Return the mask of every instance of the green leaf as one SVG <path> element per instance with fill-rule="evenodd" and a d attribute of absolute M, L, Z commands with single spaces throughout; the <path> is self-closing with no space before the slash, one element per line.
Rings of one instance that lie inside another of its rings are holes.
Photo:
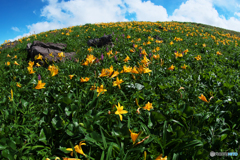
<path fill-rule="evenodd" d="M 227 139 L 227 134 L 222 134 L 221 137 L 221 141 L 223 141 L 226 137 Z"/>
<path fill-rule="evenodd" d="M 106 159 L 107 159 L 107 160 L 111 158 L 112 154 L 113 142 L 111 142 L 110 146 L 109 146 Z"/>
<path fill-rule="evenodd" d="M 9 159 L 10 160 L 14 160 L 13 154 L 11 153 L 10 152 L 8 149 L 2 151 L 2 156 Z"/>
<path fill-rule="evenodd" d="M 150 118 L 151 117 L 153 122 L 160 122 L 166 120 L 166 117 L 158 111 L 153 111 L 152 110 L 151 114 Z"/>
<path fill-rule="evenodd" d="M 240 102 L 237 102 L 237 105 L 240 106 Z"/>
<path fill-rule="evenodd" d="M 61 99 L 60 102 L 62 102 L 68 105 L 72 103 L 72 97 L 71 99 L 72 95 L 73 94 L 68 93 L 67 96 Z"/>
<path fill-rule="evenodd" d="M 23 99 L 21 99 L 21 104 L 22 102 L 23 107 L 27 107 L 27 106 L 29 103 Z"/>
<path fill-rule="evenodd" d="M 3 150 L 7 148 L 7 144 L 6 146 L 4 146 L 0 144 L 0 150 Z"/>
<path fill-rule="evenodd" d="M 108 148 L 107 147 L 106 139 L 102 131 L 102 127 L 100 125 L 101 136 L 102 134 L 102 140 L 104 145 L 104 149 Z"/>
<path fill-rule="evenodd" d="M 9 146 L 14 150 L 16 150 L 16 145 L 14 141 L 10 140 L 9 139 L 8 146 Z"/>
<path fill-rule="evenodd" d="M 103 150 L 101 157 L 101 160 L 104 160 L 104 155 L 105 155 Z"/>
<path fill-rule="evenodd" d="M 42 128 L 40 132 L 39 141 L 40 141 L 44 143 L 46 146 L 47 142 L 46 137 L 43 129 Z"/>

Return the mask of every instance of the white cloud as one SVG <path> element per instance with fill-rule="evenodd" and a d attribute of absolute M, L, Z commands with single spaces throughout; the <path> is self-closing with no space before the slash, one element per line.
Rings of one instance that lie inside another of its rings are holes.
<path fill-rule="evenodd" d="M 34 9 L 33 13 L 36 14 L 36 11 Z"/>
<path fill-rule="evenodd" d="M 21 31 L 16 27 L 12 27 L 11 29 L 18 32 Z"/>
<path fill-rule="evenodd" d="M 228 0 L 227 2 L 224 0 L 189 0 L 182 4 L 174 11 L 172 15 L 168 15 L 166 9 L 162 6 L 156 5 L 150 1 L 142 2 L 142 0 L 85 0 L 87 1 L 79 0 L 60 1 L 56 0 L 42 0 L 42 2 L 48 2 L 46 6 L 41 9 L 41 16 L 46 18 L 48 20 L 44 22 L 40 22 L 26 26 L 32 34 L 35 31 L 36 34 L 50 30 L 58 29 L 67 27 L 72 26 L 81 25 L 87 23 L 100 23 L 102 22 L 107 23 L 109 22 L 130 21 L 124 17 L 126 12 L 135 13 L 136 16 L 135 21 L 148 21 L 152 22 L 161 21 L 182 21 L 202 23 L 223 28 L 239 31 L 240 21 L 233 17 L 227 20 L 223 15 L 219 15 L 217 11 L 213 6 L 216 5 L 222 7 L 225 5 L 228 5 L 224 7 L 228 9 L 232 6 L 236 7 L 236 0 Z M 22 36 L 17 36 L 14 40 L 20 37 Z M 235 12 L 237 15 L 239 14 L 236 10 Z"/>
<path fill-rule="evenodd" d="M 236 16 L 240 17 L 240 12 L 235 12 L 234 15 L 238 15 Z"/>

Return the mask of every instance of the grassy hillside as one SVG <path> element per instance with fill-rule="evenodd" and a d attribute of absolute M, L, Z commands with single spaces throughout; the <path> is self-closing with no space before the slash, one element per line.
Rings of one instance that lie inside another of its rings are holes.
<path fill-rule="evenodd" d="M 127 160 L 172 159 L 176 160 L 189 159 L 238 159 L 239 157 L 230 156 L 210 158 L 210 152 L 239 152 L 240 125 L 240 83 L 239 79 L 240 57 L 240 33 L 202 24 L 175 22 L 119 22 L 115 23 L 87 24 L 45 32 L 20 39 L 13 44 L 3 44 L 0 49 L 0 108 L 0 159 L 59 159 L 94 159 L 108 160 L 112 159 Z M 76 56 L 63 62 L 49 64 L 46 68 L 25 60 L 27 56 L 26 45 L 34 40 L 57 43 L 67 43 L 66 52 L 77 52 Z M 105 47 L 99 48 L 87 46 L 87 40 L 101 37 L 112 33 L 114 48 Z M 157 40 L 158 36 L 164 40 Z"/>

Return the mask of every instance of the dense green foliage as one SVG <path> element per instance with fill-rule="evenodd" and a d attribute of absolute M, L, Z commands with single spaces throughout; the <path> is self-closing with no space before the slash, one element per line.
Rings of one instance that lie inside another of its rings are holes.
<path fill-rule="evenodd" d="M 222 29 L 198 26 L 192 23 L 170 22 L 123 22 L 117 23 L 87 24 L 83 26 L 76 26 L 42 33 L 21 39 L 19 44 L 13 48 L 1 49 L 0 72 L 0 159 L 52 159 L 66 157 L 86 159 L 107 160 L 113 159 L 126 160 L 132 160 L 147 159 L 156 159 L 161 154 L 168 159 L 180 160 L 201 159 L 210 159 L 209 151 L 222 152 L 239 152 L 240 124 L 240 70 L 240 37 L 228 34 Z M 57 43 L 67 43 L 66 52 L 77 52 L 76 57 L 63 63 L 50 64 L 59 67 L 54 70 L 42 67 L 33 67 L 34 74 L 30 74 L 29 63 L 25 61 L 27 56 L 26 44 L 35 40 Z M 101 37 L 105 34 L 113 34 L 113 42 L 115 46 L 111 49 L 106 47 L 99 48 L 87 46 L 87 40 Z M 75 151 L 74 147 L 83 141 L 86 145 L 81 146 L 85 156 Z M 116 111 L 121 112 L 118 104 L 128 113 L 122 113 L 122 122 Z M 39 82 L 39 74 L 45 88 L 35 89 Z M 131 133 L 137 133 L 141 132 L 134 144 Z M 161 43 L 152 37 L 157 36 L 163 38 Z M 72 157 L 66 148 L 72 148 L 74 152 Z M 104 86 L 105 91 L 99 93 L 99 86 Z M 222 157 L 222 159 L 233 159 L 237 157 Z M 111 78 L 116 71 L 120 72 L 115 77 Z M 91 91 L 94 85 L 95 83 L 96 89 Z M 138 73 L 133 73 L 134 67 Z M 216 157 L 211 159 L 221 159 L 221 157 Z M 131 60 L 126 60 L 127 55 Z M 165 29 L 159 29 L 159 25 Z"/>

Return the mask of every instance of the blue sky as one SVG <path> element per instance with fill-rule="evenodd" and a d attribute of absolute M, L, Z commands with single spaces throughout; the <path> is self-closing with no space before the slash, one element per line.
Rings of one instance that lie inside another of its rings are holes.
<path fill-rule="evenodd" d="M 100 23 L 132 21 L 147 21 L 154 22 L 158 21 L 162 22 L 166 21 L 193 22 L 201 23 L 228 29 L 240 32 L 240 0 L 1 0 L 1 8 L 0 13 L 1 17 L 0 36 L 0 45 L 6 40 L 14 41 L 32 34 L 36 34 L 50 30 L 71 27 L 69 26 L 83 25 L 87 23 Z"/>

